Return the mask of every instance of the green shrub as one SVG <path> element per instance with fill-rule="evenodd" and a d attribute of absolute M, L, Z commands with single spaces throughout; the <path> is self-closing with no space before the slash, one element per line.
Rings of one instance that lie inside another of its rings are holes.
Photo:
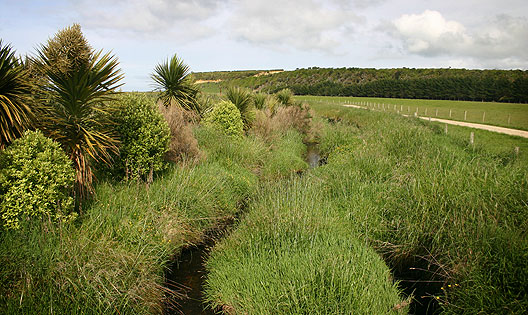
<path fill-rule="evenodd" d="M 222 101 L 214 106 L 210 112 L 204 117 L 204 124 L 209 125 L 221 130 L 228 135 L 237 138 L 241 137 L 243 134 L 243 124 L 240 112 L 234 104 L 228 101 Z"/>
<path fill-rule="evenodd" d="M 253 106 L 253 98 L 251 93 L 249 90 L 237 87 L 229 87 L 226 93 L 226 97 L 228 101 L 232 102 L 237 108 L 240 112 L 242 121 L 244 125 L 244 130 L 248 130 L 252 124 L 255 118 L 255 114 Z"/>
<path fill-rule="evenodd" d="M 268 96 L 265 94 L 261 93 L 257 93 L 253 95 L 253 103 L 256 109 L 261 110 L 265 107 Z"/>
<path fill-rule="evenodd" d="M 73 208 L 73 199 L 68 195 L 73 186 L 74 172 L 70 161 L 57 143 L 43 136 L 41 132 L 26 131 L 22 138 L 15 140 L 0 156 L 0 209 L 2 224 L 9 229 L 18 229 L 22 220 L 32 217 L 48 216 L 54 219 L 65 219 Z"/>
<path fill-rule="evenodd" d="M 158 110 L 154 101 L 143 94 L 128 94 L 121 97 L 119 104 L 120 108 L 116 117 L 117 129 L 121 137 L 120 156 L 116 164 L 118 171 L 127 178 L 137 179 L 144 178 L 148 174 L 150 179 L 153 172 L 160 171 L 166 167 L 163 157 L 168 150 L 170 137 L 170 131 L 166 121 Z"/>
<path fill-rule="evenodd" d="M 289 89 L 283 89 L 276 93 L 275 95 L 280 104 L 281 104 L 284 106 L 290 106 L 294 105 L 293 94 L 293 92 Z"/>

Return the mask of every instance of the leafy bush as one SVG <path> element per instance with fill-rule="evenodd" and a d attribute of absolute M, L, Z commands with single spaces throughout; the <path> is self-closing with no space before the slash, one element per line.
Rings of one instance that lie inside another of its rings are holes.
<path fill-rule="evenodd" d="M 142 94 L 125 94 L 119 101 L 120 110 L 119 110 L 116 118 L 117 128 L 121 138 L 120 155 L 119 160 L 116 164 L 117 169 L 128 178 L 136 179 L 145 178 L 148 174 L 148 179 L 150 182 L 153 172 L 159 171 L 165 168 L 165 164 L 163 158 L 169 147 L 170 131 L 168 126 L 162 115 L 158 110 L 153 100 Z"/>
<path fill-rule="evenodd" d="M 221 130 L 228 135 L 237 138 L 243 136 L 243 124 L 240 112 L 234 104 L 228 101 L 222 101 L 214 106 L 210 112 L 204 117 L 204 123 L 213 127 Z"/>
<path fill-rule="evenodd" d="M 249 129 L 255 118 L 255 114 L 253 108 L 253 98 L 251 92 L 246 89 L 241 88 L 237 87 L 231 87 L 227 89 L 226 95 L 227 99 L 231 102 L 237 107 L 240 112 L 241 116 L 244 126 L 244 130 Z"/>
<path fill-rule="evenodd" d="M 54 219 L 64 219 L 73 208 L 73 199 L 68 195 L 73 186 L 74 176 L 74 171 L 70 161 L 57 143 L 43 136 L 41 132 L 26 131 L 22 138 L 15 140 L 0 156 L 0 209 L 2 224 L 9 229 L 19 229 L 20 221 L 32 217 L 48 216 Z"/>

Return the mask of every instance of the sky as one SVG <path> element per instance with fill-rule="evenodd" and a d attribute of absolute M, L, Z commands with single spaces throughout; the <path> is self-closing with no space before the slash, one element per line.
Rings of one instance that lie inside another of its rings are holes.
<path fill-rule="evenodd" d="M 0 0 L 0 38 L 3 44 L 10 43 L 18 55 L 34 55 L 38 47 L 43 44 L 59 30 L 78 22 L 93 49 L 115 53 L 125 76 L 123 90 L 148 91 L 154 88 L 150 75 L 156 65 L 177 54 L 195 72 L 224 70 L 293 69 L 312 67 L 425 68 L 512 69 L 528 70 L 528 0 L 297 0 L 83 0 Z"/>

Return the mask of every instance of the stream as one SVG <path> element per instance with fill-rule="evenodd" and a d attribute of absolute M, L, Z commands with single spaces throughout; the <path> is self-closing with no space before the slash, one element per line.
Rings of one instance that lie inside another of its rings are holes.
<path fill-rule="evenodd" d="M 203 241 L 199 244 L 184 248 L 180 254 L 171 264 L 169 270 L 165 275 L 165 287 L 176 292 L 176 298 L 168 297 L 166 298 L 174 300 L 165 306 L 164 314 L 183 314 L 187 315 L 206 314 L 215 314 L 215 310 L 209 309 L 203 301 L 203 285 L 207 275 L 206 274 L 205 263 L 210 251 L 217 241 L 223 238 L 228 232 L 234 223 L 234 220 L 228 220 L 221 223 L 215 228 L 207 232 Z M 314 168 L 324 163 L 320 156 L 317 143 L 312 142 L 306 143 L 307 149 L 305 159 L 311 168 Z"/>
<path fill-rule="evenodd" d="M 176 298 L 166 297 L 173 302 L 166 305 L 164 314 L 183 314 L 187 315 L 206 314 L 216 314 L 215 310 L 208 308 L 203 301 L 203 286 L 206 276 L 205 263 L 211 250 L 217 241 L 225 237 L 233 226 L 235 219 L 230 219 L 219 223 L 216 227 L 206 232 L 204 239 L 200 244 L 184 248 L 180 254 L 172 263 L 169 270 L 166 274 L 166 287 L 176 292 Z M 443 283 L 437 275 L 437 271 L 426 261 L 418 259 L 398 268 L 392 267 L 393 276 L 398 280 L 400 289 L 408 296 L 413 294 L 414 298 L 410 306 L 409 314 L 433 314 L 439 311 L 439 304 L 434 298 L 439 292 Z M 305 159 L 311 169 L 326 163 L 326 159 L 320 156 L 317 142 L 306 143 L 307 149 Z"/>
<path fill-rule="evenodd" d="M 234 223 L 234 219 L 222 221 L 216 228 L 210 230 L 206 233 L 203 241 L 199 244 L 184 248 L 178 257 L 174 260 L 165 276 L 166 280 L 165 286 L 170 289 L 176 292 L 177 297 L 173 298 L 172 305 L 166 305 L 164 314 L 183 314 L 187 315 L 208 314 L 215 314 L 214 310 L 207 308 L 205 303 L 203 303 L 203 286 L 206 276 L 205 263 L 210 251 L 216 242 L 225 236 L 229 229 Z"/>

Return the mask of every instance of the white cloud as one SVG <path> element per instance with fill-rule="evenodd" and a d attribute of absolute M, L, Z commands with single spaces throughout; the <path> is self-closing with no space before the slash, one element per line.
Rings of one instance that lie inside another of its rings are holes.
<path fill-rule="evenodd" d="M 180 0 L 176 1 L 166 0 L 115 0 L 111 2 L 104 0 L 82 0 L 73 2 L 82 20 L 82 24 L 92 28 L 114 31 L 121 34 L 126 33 L 147 38 L 158 38 L 179 36 L 199 38 L 215 33 L 214 28 L 207 24 L 207 20 L 215 15 L 218 11 L 222 1 L 208 0 Z"/>
<path fill-rule="evenodd" d="M 324 2 L 313 0 L 288 1 L 274 0 L 245 1 L 235 0 L 233 14 L 230 20 L 232 35 L 237 39 L 247 41 L 251 43 L 274 47 L 291 47 L 301 49 L 334 52 L 341 42 L 347 39 L 352 31 L 352 26 L 362 20 L 349 8 L 340 1 L 328 1 Z"/>
<path fill-rule="evenodd" d="M 394 21 L 394 25 L 398 36 L 402 39 L 407 50 L 412 53 L 416 53 L 426 55 L 437 55 L 451 51 L 460 49 L 469 43 L 471 40 L 466 33 L 465 27 L 461 24 L 455 21 L 447 21 L 439 12 L 427 10 L 421 14 L 403 15 Z"/>
<path fill-rule="evenodd" d="M 392 22 L 391 35 L 401 41 L 402 48 L 407 52 L 428 57 L 435 56 L 451 56 L 458 59 L 463 58 L 474 64 L 478 59 L 480 66 L 491 67 L 526 67 L 528 60 L 528 19 L 524 18 L 513 17 L 508 15 L 500 15 L 488 20 L 482 20 L 480 24 L 474 26 L 474 29 L 468 29 L 460 22 L 445 19 L 440 12 L 427 10 L 420 14 L 404 14 Z"/>

